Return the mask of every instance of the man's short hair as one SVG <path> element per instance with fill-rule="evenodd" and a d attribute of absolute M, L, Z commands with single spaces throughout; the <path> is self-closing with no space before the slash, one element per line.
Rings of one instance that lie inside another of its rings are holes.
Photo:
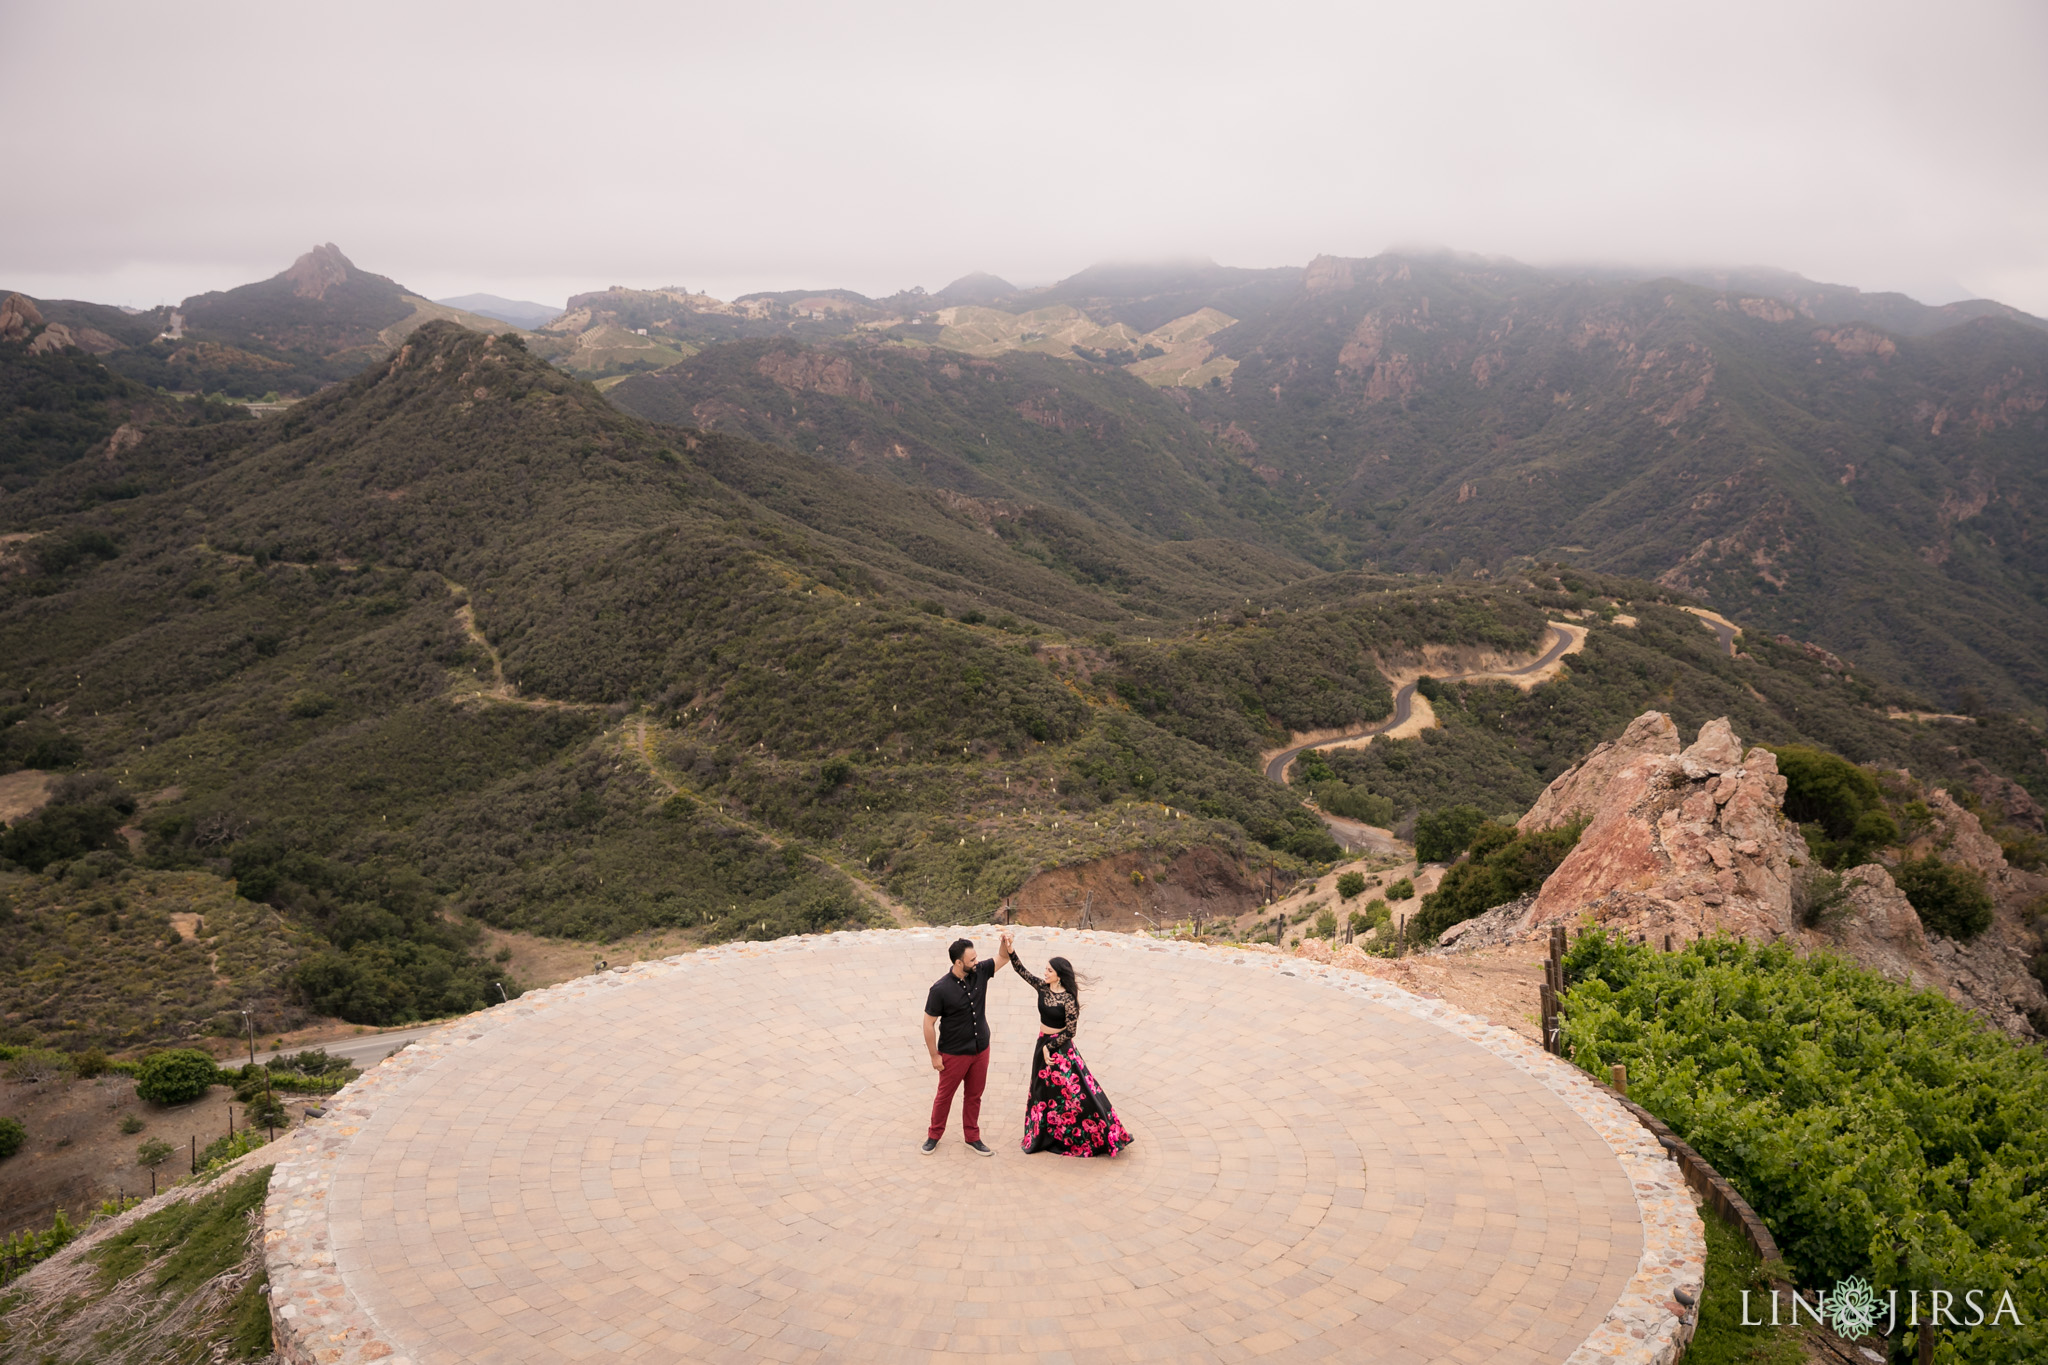
<path fill-rule="evenodd" d="M 956 963 L 960 961 L 964 953 L 973 947 L 972 940 L 962 938 L 954 941 L 949 948 L 949 957 L 952 962 Z"/>

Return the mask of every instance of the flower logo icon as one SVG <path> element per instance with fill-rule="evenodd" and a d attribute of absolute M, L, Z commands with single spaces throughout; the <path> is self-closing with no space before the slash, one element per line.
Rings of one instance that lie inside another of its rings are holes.
<path fill-rule="evenodd" d="M 1853 1340 L 1868 1333 L 1878 1318 L 1878 1300 L 1871 1286 L 1859 1276 L 1838 1281 L 1828 1299 L 1830 1325 L 1838 1336 Z"/>

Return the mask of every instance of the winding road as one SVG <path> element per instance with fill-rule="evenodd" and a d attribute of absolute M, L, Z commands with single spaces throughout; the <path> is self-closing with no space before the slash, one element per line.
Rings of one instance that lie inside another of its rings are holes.
<path fill-rule="evenodd" d="M 1275 755 L 1265 766 L 1265 775 L 1276 784 L 1287 787 L 1287 772 L 1302 752 L 1311 749 L 1345 743 L 1386 733 L 1406 723 L 1412 716 L 1416 683 L 1410 680 L 1395 691 L 1391 715 L 1381 722 L 1347 733 L 1291 747 Z M 1582 642 L 1585 635 L 1550 622 L 1551 642 L 1541 657 L 1521 668 L 1441 675 L 1439 682 L 1455 682 L 1479 678 L 1512 678 L 1531 674 L 1549 667 Z M 1344 849 L 1364 849 L 1380 853 L 1404 853 L 1407 848 L 1371 826 L 1316 811 Z"/>
<path fill-rule="evenodd" d="M 1303 751 L 1375 736 L 1396 728 L 1411 718 L 1416 683 L 1412 681 L 1402 685 L 1394 695 L 1392 713 L 1386 720 L 1351 732 L 1295 746 L 1280 752 L 1266 764 L 1265 773 L 1270 780 L 1282 786 L 1288 785 L 1286 771 Z M 1520 668 L 1440 675 L 1436 680 L 1448 683 L 1478 678 L 1512 678 L 1537 672 L 1555 663 L 1582 638 L 1553 623 L 1549 627 L 1553 638 L 1545 653 L 1533 662 Z"/>

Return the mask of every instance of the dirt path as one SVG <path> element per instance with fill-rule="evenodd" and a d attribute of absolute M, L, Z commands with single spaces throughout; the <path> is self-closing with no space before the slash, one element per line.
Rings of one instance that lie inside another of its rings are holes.
<path fill-rule="evenodd" d="M 501 656 L 478 625 L 468 591 L 461 585 L 443 576 L 443 581 L 451 593 L 464 599 L 455 616 L 466 636 L 488 659 L 492 672 L 488 684 L 479 679 L 463 680 L 457 673 L 456 702 L 475 700 L 546 709 L 600 710 L 595 703 L 579 703 L 546 698 L 521 696 L 505 676 Z"/>
<path fill-rule="evenodd" d="M 724 808 L 698 795 L 665 771 L 658 757 L 652 727 L 644 716 L 634 718 L 628 747 L 652 778 L 671 795 L 683 798 L 726 821 L 739 826 L 774 848 L 782 849 L 788 841 L 771 831 L 735 815 Z M 913 927 L 922 922 L 901 902 L 829 856 L 806 848 L 806 853 L 833 868 L 848 880 L 859 895 L 888 914 L 896 927 Z"/>

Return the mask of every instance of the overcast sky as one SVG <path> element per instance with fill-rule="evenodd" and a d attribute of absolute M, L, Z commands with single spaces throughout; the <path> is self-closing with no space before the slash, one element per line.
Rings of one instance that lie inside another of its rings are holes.
<path fill-rule="evenodd" d="M 1258 267 L 1427 244 L 1542 263 L 1773 264 L 1825 280 L 1943 300 L 1969 292 L 2048 313 L 2048 4 L 1976 3 L 1417 4 L 987 3 L 401 5 L 53 4 L 0 0 L 0 156 L 9 190 L 0 224 L 0 287 L 146 306 L 275 274 L 312 243 L 333 240 L 358 264 L 436 298 L 479 290 L 555 304 L 585 288 L 684 284 L 727 296 L 753 289 L 842 285 L 876 295 L 985 268 L 1020 283 L 1048 282 L 1099 260 L 1197 256 Z"/>

